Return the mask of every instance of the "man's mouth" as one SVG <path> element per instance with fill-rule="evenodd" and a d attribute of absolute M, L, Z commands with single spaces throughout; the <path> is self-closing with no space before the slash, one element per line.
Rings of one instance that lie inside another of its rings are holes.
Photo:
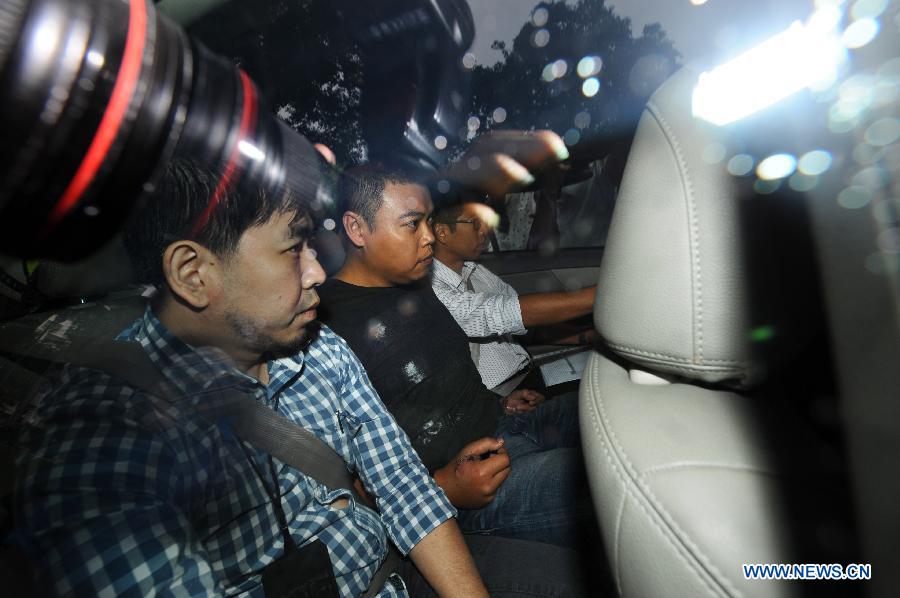
<path fill-rule="evenodd" d="M 305 315 L 312 315 L 311 319 L 315 319 L 317 314 L 316 309 L 320 303 L 320 301 L 317 296 L 314 301 L 309 305 L 302 309 L 297 312 L 295 317 L 299 317 Z"/>

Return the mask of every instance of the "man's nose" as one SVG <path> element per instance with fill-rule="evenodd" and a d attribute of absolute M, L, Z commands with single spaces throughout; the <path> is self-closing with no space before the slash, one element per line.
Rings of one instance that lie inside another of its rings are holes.
<path fill-rule="evenodd" d="M 303 269 L 301 273 L 301 284 L 304 289 L 310 289 L 323 283 L 326 278 L 326 273 L 316 257 L 312 257 L 303 265 Z"/>
<path fill-rule="evenodd" d="M 435 238 L 430 226 L 426 223 L 423 228 L 421 239 L 421 243 L 424 245 L 429 245 L 434 244 Z"/>

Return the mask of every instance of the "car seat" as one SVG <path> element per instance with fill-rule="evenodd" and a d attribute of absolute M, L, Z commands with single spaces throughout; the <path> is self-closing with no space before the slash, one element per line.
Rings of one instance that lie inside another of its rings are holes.
<path fill-rule="evenodd" d="M 624 596 L 786 596 L 802 591 L 799 583 L 745 580 L 742 564 L 825 562 L 853 544 L 844 527 L 844 500 L 835 486 L 843 481 L 834 442 L 821 442 L 821 430 L 806 416 L 828 392 L 829 377 L 815 267 L 802 198 L 786 194 L 754 195 L 751 177 L 730 177 L 720 156 L 743 150 L 754 127 L 723 129 L 696 120 L 691 113 L 691 94 L 699 72 L 687 67 L 674 74 L 653 94 L 641 117 L 621 185 L 602 262 L 594 318 L 605 347 L 591 356 L 580 387 L 582 437 L 594 502 L 617 590 Z"/>

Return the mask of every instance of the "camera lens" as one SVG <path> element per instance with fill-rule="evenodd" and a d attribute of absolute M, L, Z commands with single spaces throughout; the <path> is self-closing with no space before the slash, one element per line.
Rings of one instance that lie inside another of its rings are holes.
<path fill-rule="evenodd" d="M 155 10 L 149 0 L 4 0 L 0 10 L 0 113 L 4 139 L 0 146 L 0 252 L 11 255 L 73 259 L 89 254 L 117 230 L 140 195 L 153 189 L 154 179 L 177 150 L 220 171 L 219 193 L 231 187 L 260 186 L 272 193 L 283 193 L 289 188 L 314 202 L 322 200 L 317 153 L 306 140 L 274 119 L 262 105 L 255 85 L 244 72 L 209 52 Z"/>

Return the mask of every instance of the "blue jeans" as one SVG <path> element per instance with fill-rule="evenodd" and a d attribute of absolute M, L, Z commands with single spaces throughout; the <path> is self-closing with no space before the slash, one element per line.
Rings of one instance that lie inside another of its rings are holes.
<path fill-rule="evenodd" d="M 463 532 L 539 541 L 575 548 L 586 530 L 596 530 L 596 523 L 585 477 L 580 443 L 576 393 L 569 393 L 546 401 L 533 411 L 525 414 L 505 417 L 500 423 L 495 435 L 504 439 L 511 463 L 511 473 L 499 489 L 493 501 L 483 508 L 470 510 L 459 509 L 458 523 Z"/>

